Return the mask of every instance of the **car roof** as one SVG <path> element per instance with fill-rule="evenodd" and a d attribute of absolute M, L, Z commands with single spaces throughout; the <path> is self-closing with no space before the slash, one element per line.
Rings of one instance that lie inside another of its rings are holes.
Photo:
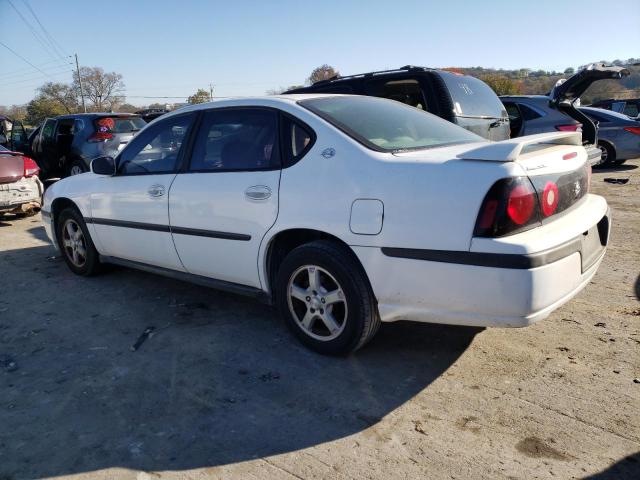
<path fill-rule="evenodd" d="M 515 99 L 513 100 L 521 99 L 525 99 L 546 100 L 550 100 L 550 97 L 546 95 L 502 95 L 504 96 L 499 96 L 500 99 Z"/>
<path fill-rule="evenodd" d="M 636 122 L 632 118 L 622 113 L 616 112 L 606 109 L 584 106 L 586 107 L 578 107 L 578 109 L 587 113 L 591 112 L 602 116 L 614 118 L 617 120 L 632 122 Z"/>
<path fill-rule="evenodd" d="M 84 118 L 112 117 L 123 117 L 127 116 L 138 117 L 141 115 L 122 112 L 89 112 L 87 113 L 80 113 L 60 115 L 51 118 L 63 120 L 61 119 Z"/>

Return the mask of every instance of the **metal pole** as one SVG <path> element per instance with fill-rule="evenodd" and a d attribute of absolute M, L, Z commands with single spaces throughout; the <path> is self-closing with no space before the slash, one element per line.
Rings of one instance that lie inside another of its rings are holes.
<path fill-rule="evenodd" d="M 88 113 L 87 112 L 84 96 L 83 91 L 82 81 L 79 69 L 78 58 L 77 54 L 75 54 L 75 59 L 79 84 L 82 103 L 84 113 Z"/>
<path fill-rule="evenodd" d="M 213 86 L 210 82 L 209 87 L 210 85 L 210 95 L 209 100 L 211 101 L 213 97 Z"/>

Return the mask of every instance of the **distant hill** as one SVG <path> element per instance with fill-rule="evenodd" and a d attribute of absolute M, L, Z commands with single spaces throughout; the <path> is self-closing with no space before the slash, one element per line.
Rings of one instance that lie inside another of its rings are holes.
<path fill-rule="evenodd" d="M 479 67 L 452 67 L 447 70 L 470 75 L 483 79 L 499 94 L 547 94 L 559 79 L 569 77 L 575 73 L 574 69 L 570 67 L 563 72 L 525 69 L 510 70 Z M 581 98 L 582 104 L 585 105 L 600 100 L 611 98 L 621 99 L 626 98 L 640 98 L 640 65 L 633 65 L 640 63 L 640 58 L 631 58 L 625 61 L 618 60 L 612 61 L 603 61 L 604 63 L 624 66 L 631 71 L 631 75 L 621 80 L 605 80 L 594 83 Z"/>

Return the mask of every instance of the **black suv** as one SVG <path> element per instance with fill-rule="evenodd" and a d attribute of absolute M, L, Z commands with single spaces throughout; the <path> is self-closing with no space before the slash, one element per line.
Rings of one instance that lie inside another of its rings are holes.
<path fill-rule="evenodd" d="M 395 70 L 381 71 L 328 79 L 317 82 L 310 86 L 289 90 L 285 94 L 310 93 L 350 94 L 374 96 L 392 99 L 427 111 L 490 140 L 504 140 L 509 138 L 510 130 L 508 115 L 500 100 L 492 89 L 484 82 L 474 77 L 451 72 L 423 67 L 406 66 Z"/>
<path fill-rule="evenodd" d="M 61 177 L 83 173 L 89 170 L 90 162 L 95 158 L 102 156 L 114 156 L 147 124 L 139 115 L 120 113 L 88 113 L 86 114 L 72 114 L 46 119 L 32 139 L 30 149 L 30 153 L 43 172 L 43 175 L 48 177 L 57 176 Z"/>

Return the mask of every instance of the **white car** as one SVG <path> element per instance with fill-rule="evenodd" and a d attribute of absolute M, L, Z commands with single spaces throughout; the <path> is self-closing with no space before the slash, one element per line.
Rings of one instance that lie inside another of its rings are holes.
<path fill-rule="evenodd" d="M 321 353 L 344 354 L 363 346 L 376 332 L 381 322 L 404 320 L 478 326 L 521 327 L 544 318 L 587 285 L 604 256 L 610 229 L 610 213 L 605 199 L 589 193 L 590 171 L 579 132 L 548 133 L 493 143 L 435 116 L 392 100 L 348 95 L 289 95 L 259 98 L 227 99 L 180 109 L 149 124 L 114 160 L 106 156 L 93 160 L 91 172 L 59 181 L 45 192 L 43 216 L 48 235 L 74 273 L 91 276 L 106 261 L 257 297 L 277 306 L 288 326 L 304 344 Z"/>

